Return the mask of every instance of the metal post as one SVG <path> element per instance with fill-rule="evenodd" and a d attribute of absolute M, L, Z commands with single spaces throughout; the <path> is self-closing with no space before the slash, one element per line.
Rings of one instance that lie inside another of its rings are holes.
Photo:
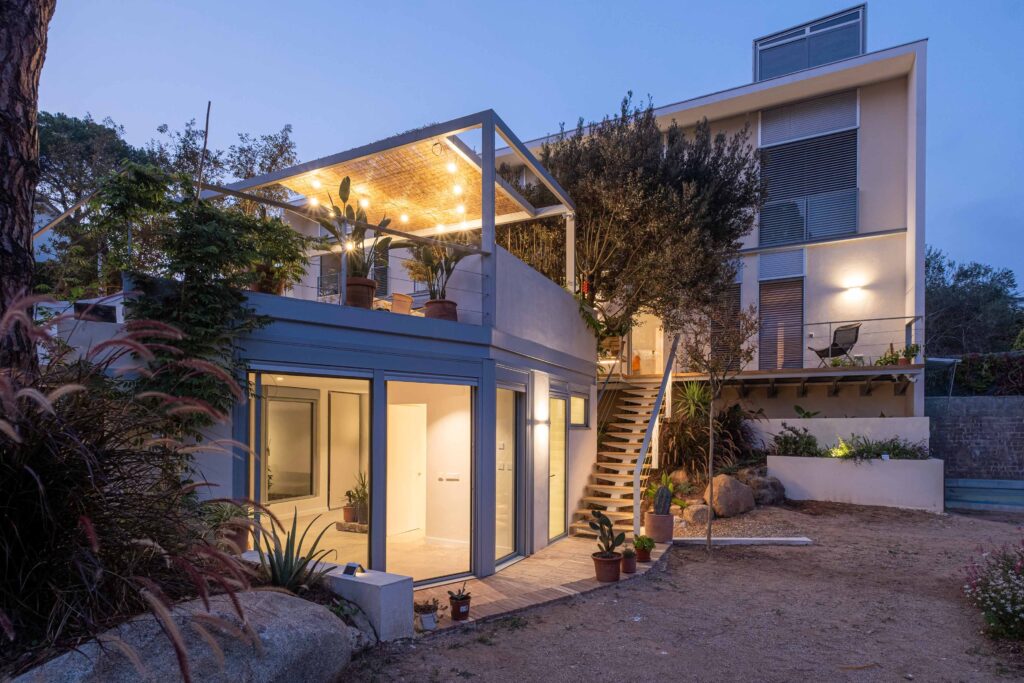
<path fill-rule="evenodd" d="M 348 251 L 347 247 L 348 243 L 348 223 L 346 221 L 342 223 L 342 231 L 340 267 L 340 276 L 339 289 L 340 297 L 339 304 L 343 306 L 346 305 L 347 289 L 347 271 Z"/>
<path fill-rule="evenodd" d="M 494 326 L 496 322 L 496 278 L 497 274 L 495 240 L 496 227 L 495 208 L 495 186 L 496 182 L 495 159 L 495 116 L 493 110 L 485 113 L 481 127 L 482 144 L 481 201 L 481 248 L 485 253 L 482 257 L 482 324 Z"/>
<path fill-rule="evenodd" d="M 565 288 L 571 293 L 575 294 L 577 292 L 575 278 L 575 218 L 574 213 L 569 213 L 565 215 Z"/>

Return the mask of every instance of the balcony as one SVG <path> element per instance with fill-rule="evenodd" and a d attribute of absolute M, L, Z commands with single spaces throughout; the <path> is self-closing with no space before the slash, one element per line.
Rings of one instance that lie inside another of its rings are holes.
<path fill-rule="evenodd" d="M 829 239 L 856 233 L 858 224 L 858 188 L 851 188 L 810 196 L 769 202 L 762 208 L 759 225 L 759 247 L 779 246 Z"/>

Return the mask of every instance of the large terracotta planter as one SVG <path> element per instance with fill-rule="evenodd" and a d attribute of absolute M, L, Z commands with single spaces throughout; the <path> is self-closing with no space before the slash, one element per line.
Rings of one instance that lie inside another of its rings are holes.
<path fill-rule="evenodd" d="M 373 304 L 374 296 L 377 287 L 377 283 L 374 279 L 359 277 L 348 277 L 346 280 L 346 299 L 345 304 L 349 306 L 367 309 L 371 309 Z"/>
<path fill-rule="evenodd" d="M 661 515 L 651 512 L 647 512 L 645 516 L 645 533 L 657 543 L 667 543 L 672 541 L 673 533 L 674 515 Z"/>
<path fill-rule="evenodd" d="M 454 321 L 458 321 L 457 306 L 457 302 L 451 300 L 441 299 L 439 300 L 430 300 L 426 302 L 424 310 L 424 316 L 430 318 Z"/>
<path fill-rule="evenodd" d="M 609 557 L 602 557 L 600 553 L 594 553 L 592 556 L 595 566 L 596 579 L 600 582 L 615 582 L 619 580 L 620 576 L 620 571 L 621 553 L 614 553 Z"/>

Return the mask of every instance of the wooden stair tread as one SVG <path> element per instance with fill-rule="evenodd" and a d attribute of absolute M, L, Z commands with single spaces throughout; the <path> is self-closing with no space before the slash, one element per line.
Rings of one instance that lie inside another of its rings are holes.
<path fill-rule="evenodd" d="M 598 484 L 590 483 L 585 487 L 589 490 L 610 493 L 633 493 L 633 487 L 629 486 L 610 484 Z"/>
<path fill-rule="evenodd" d="M 632 519 L 633 513 L 630 511 L 606 510 L 602 510 L 609 518 L 614 520 L 619 519 Z M 590 519 L 593 519 L 592 510 L 590 509 L 576 509 L 576 514 L 585 516 Z"/>
<path fill-rule="evenodd" d="M 616 508 L 620 509 L 626 507 L 633 508 L 635 501 L 632 499 L 625 499 L 594 496 L 583 496 L 580 501 L 587 504 L 593 504 Z"/>

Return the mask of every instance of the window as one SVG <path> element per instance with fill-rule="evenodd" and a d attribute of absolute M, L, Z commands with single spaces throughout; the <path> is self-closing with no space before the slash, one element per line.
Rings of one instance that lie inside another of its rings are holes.
<path fill-rule="evenodd" d="M 785 368 L 802 368 L 803 361 L 803 278 L 793 278 L 760 282 L 760 293 L 759 310 L 760 322 L 758 355 L 759 359 L 759 369 L 766 370 Z"/>
<path fill-rule="evenodd" d="M 575 427 L 587 427 L 589 424 L 589 401 L 586 397 L 574 395 L 570 397 L 570 426 Z"/>
<path fill-rule="evenodd" d="M 865 20 L 866 16 L 866 6 L 861 6 L 759 39 L 754 41 L 754 81 L 761 81 L 863 54 L 866 50 Z"/>
<path fill-rule="evenodd" d="M 370 276 L 377 282 L 377 288 L 375 294 L 378 297 L 385 297 L 390 294 L 389 283 L 389 251 L 383 250 L 375 254 L 375 262 Z"/>
<path fill-rule="evenodd" d="M 858 131 L 854 129 L 761 149 L 761 171 L 768 195 L 759 220 L 759 246 L 774 246 L 857 233 L 857 159 Z"/>
<path fill-rule="evenodd" d="M 549 445 L 549 499 L 548 504 L 549 540 L 553 540 L 565 534 L 567 530 L 567 472 L 566 467 L 567 461 L 566 400 L 562 398 L 549 398 L 550 420 Z"/>
<path fill-rule="evenodd" d="M 265 479 L 266 502 L 273 503 L 290 499 L 314 496 L 314 476 L 316 456 L 316 431 L 318 394 L 302 389 L 276 386 L 268 388 L 266 400 L 266 426 L 264 436 L 264 451 L 266 460 Z"/>
<path fill-rule="evenodd" d="M 336 254 L 324 254 L 319 257 L 318 296 L 327 296 L 338 295 L 340 292 L 340 255 Z"/>
<path fill-rule="evenodd" d="M 519 417 L 520 394 L 500 387 L 497 391 L 496 413 L 495 484 L 495 560 L 500 561 L 516 553 L 517 500 L 517 476 Z"/>
<path fill-rule="evenodd" d="M 719 320 L 713 320 L 711 324 L 711 355 L 714 360 L 727 365 L 728 370 L 740 370 L 740 359 L 735 350 L 730 348 L 730 334 L 734 339 L 739 329 L 739 318 L 741 310 L 741 286 L 738 282 L 729 286 L 722 294 L 722 306 L 727 315 Z"/>

